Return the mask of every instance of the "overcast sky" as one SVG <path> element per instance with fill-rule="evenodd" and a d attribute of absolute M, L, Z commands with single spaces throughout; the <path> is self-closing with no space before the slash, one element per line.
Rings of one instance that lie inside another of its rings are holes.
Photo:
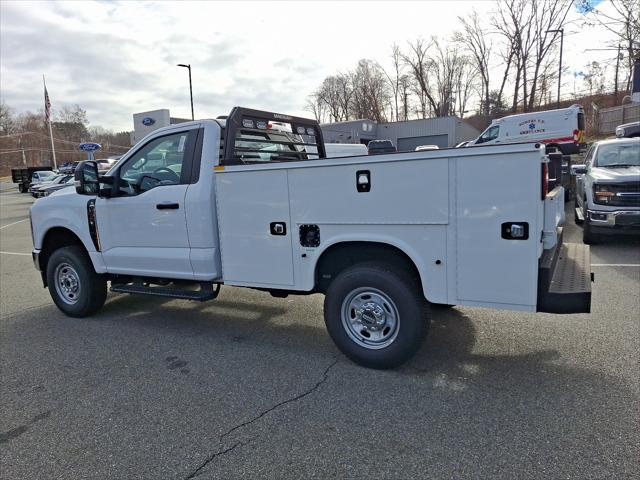
<path fill-rule="evenodd" d="M 77 103 L 86 109 L 91 124 L 115 130 L 132 130 L 132 113 L 168 107 L 174 117 L 190 117 L 187 69 L 175 67 L 178 62 L 192 64 L 195 118 L 210 118 L 227 113 L 236 105 L 309 116 L 303 109 L 307 97 L 327 75 L 352 68 L 360 58 L 376 59 L 385 65 L 393 42 L 402 46 L 417 37 L 448 36 L 458 27 L 457 16 L 467 14 L 474 6 L 481 14 L 494 8 L 494 2 L 390 2 L 202 2 L 196 3 L 146 2 L 12 2 L 3 0 L 0 6 L 0 97 L 16 111 L 37 110 L 43 106 L 42 74 L 46 75 L 47 85 L 53 108 Z M 585 49 L 602 48 L 611 37 L 600 29 L 584 28 L 576 24 L 565 29 L 565 62 L 572 72 L 583 70 L 587 61 L 607 59 L 611 67 L 612 52 L 590 52 Z M 570 73 L 563 87 L 566 92 L 575 86 Z M 569 18 L 576 18 L 579 14 L 573 11 Z M 578 78 L 576 89 L 583 89 Z M 611 8 L 604 2 L 599 8 Z"/>

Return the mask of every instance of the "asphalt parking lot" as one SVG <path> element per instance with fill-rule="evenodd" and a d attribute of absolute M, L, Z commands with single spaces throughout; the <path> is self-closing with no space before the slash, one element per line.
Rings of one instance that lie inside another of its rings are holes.
<path fill-rule="evenodd" d="M 7 183 L 0 183 L 0 478 L 120 479 L 351 478 L 357 479 L 462 478 L 618 479 L 639 477 L 640 463 L 640 241 L 632 239 L 614 240 L 591 248 L 594 275 L 592 315 L 559 316 L 460 308 L 434 314 L 429 337 L 414 361 L 395 371 L 373 371 L 356 366 L 340 354 L 324 329 L 321 295 L 275 299 L 261 292 L 224 286 L 218 300 L 203 304 L 112 294 L 101 312 L 90 319 L 68 319 L 56 309 L 32 265 L 28 210 L 33 200 Z M 564 241 L 581 242 L 581 229 L 568 222 Z"/>

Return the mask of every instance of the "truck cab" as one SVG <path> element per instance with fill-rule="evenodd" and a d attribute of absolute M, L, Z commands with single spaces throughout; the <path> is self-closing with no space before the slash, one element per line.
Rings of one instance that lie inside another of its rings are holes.
<path fill-rule="evenodd" d="M 563 187 L 549 188 L 544 146 L 533 143 L 472 149 L 452 149 L 328 158 L 317 121 L 281 114 L 236 107 L 227 118 L 183 123 L 156 130 L 143 139 L 105 175 L 99 175 L 96 162 L 83 162 L 75 172 L 76 189 L 61 189 L 31 206 L 35 263 L 57 306 L 68 315 L 79 317 L 95 314 L 105 303 L 107 287 L 117 293 L 142 294 L 202 301 L 214 299 L 222 285 L 259 289 L 277 297 L 323 293 L 325 323 L 337 346 L 356 363 L 375 368 L 390 368 L 402 364 L 415 353 L 428 329 L 427 317 L 432 305 L 467 305 L 516 310 L 573 313 L 590 311 L 589 247 L 562 244 Z M 568 284 L 568 275 L 582 280 Z"/>

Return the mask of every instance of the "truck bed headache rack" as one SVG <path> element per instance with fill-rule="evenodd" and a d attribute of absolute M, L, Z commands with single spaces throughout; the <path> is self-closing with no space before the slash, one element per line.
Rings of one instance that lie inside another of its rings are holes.
<path fill-rule="evenodd" d="M 317 121 L 288 115 L 239 107 L 235 107 L 226 119 L 226 124 L 223 130 L 223 138 L 221 156 L 221 165 L 234 165 L 252 163 L 279 162 L 307 160 L 326 158 L 322 132 Z"/>

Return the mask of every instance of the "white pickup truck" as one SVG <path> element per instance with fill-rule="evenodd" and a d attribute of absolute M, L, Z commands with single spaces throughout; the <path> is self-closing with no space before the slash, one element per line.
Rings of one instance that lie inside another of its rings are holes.
<path fill-rule="evenodd" d="M 433 305 L 463 305 L 536 312 L 577 313 L 590 311 L 591 283 L 589 246 L 561 243 L 564 207 L 562 187 L 549 188 L 544 145 L 532 143 L 462 149 L 447 149 L 327 159 L 319 125 L 312 120 L 236 107 L 227 118 L 184 123 L 156 130 L 133 147 L 105 176 L 99 176 L 95 162 L 84 162 L 76 168 L 76 186 L 37 200 L 31 209 L 34 262 L 56 305 L 68 316 L 82 317 L 94 314 L 104 305 L 109 281 L 113 292 L 146 294 L 203 301 L 215 298 L 222 284 L 264 290 L 277 297 L 293 294 L 324 293 L 324 316 L 328 331 L 339 348 L 356 363 L 375 368 L 390 368 L 402 364 L 416 352 L 428 328 L 428 315 Z"/>

